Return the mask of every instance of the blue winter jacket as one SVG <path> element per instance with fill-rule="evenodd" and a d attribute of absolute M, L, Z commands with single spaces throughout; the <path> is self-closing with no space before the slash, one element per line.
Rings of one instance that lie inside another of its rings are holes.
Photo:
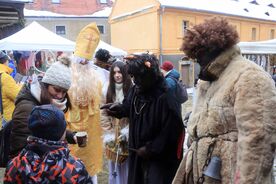
<path fill-rule="evenodd" d="M 13 61 L 11 60 L 9 60 L 9 62 L 8 66 L 13 69 L 13 71 L 10 75 L 14 78 L 17 72 L 17 70 Z"/>
<path fill-rule="evenodd" d="M 180 76 L 179 72 L 176 70 L 174 69 L 170 71 L 165 77 L 168 89 L 171 94 L 173 90 L 174 91 L 176 87 L 176 82 L 177 81 L 179 80 Z M 174 79 L 175 79 L 177 80 L 175 81 Z M 171 78 L 175 78 L 173 79 Z"/>

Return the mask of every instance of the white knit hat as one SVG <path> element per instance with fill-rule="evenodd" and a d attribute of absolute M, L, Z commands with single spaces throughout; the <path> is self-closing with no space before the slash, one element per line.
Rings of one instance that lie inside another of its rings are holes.
<path fill-rule="evenodd" d="M 68 57 L 62 56 L 64 57 L 60 57 L 57 62 L 53 63 L 50 67 L 46 72 L 42 80 L 43 83 L 47 83 L 48 84 L 57 86 L 68 90 L 70 88 L 72 79 L 71 75 L 71 71 L 70 67 L 71 63 L 71 59 Z"/>

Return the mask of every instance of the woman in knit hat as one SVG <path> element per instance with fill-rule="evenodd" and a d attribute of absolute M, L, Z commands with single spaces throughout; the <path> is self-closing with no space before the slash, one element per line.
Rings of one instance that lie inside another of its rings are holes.
<path fill-rule="evenodd" d="M 10 144 L 11 144 L 10 156 L 13 157 L 18 154 L 27 143 L 27 138 L 30 134 L 30 131 L 27 125 L 28 123 L 28 117 L 34 106 L 42 105 L 47 104 L 53 104 L 61 110 L 65 112 L 71 107 L 70 99 L 67 93 L 71 85 L 71 71 L 70 66 L 71 62 L 70 58 L 63 56 L 58 61 L 51 65 L 49 69 L 46 72 L 42 80 L 38 80 L 34 77 L 33 81 L 25 84 L 19 93 L 16 99 L 15 104 L 15 108 L 12 119 L 13 123 L 11 134 Z M 66 139 L 70 143 L 75 143 L 72 132 L 67 131 Z"/>

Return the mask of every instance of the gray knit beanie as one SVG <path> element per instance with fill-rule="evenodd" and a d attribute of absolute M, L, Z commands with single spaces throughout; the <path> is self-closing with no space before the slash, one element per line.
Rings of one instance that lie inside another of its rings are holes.
<path fill-rule="evenodd" d="M 71 75 L 71 71 L 70 67 L 71 63 L 71 59 L 68 57 L 60 57 L 57 62 L 53 63 L 50 67 L 46 72 L 42 80 L 43 83 L 47 83 L 48 84 L 57 86 L 68 90 L 70 88 L 72 79 Z"/>

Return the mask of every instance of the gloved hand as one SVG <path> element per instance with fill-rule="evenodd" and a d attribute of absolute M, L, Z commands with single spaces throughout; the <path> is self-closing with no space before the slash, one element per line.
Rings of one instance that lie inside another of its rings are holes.
<path fill-rule="evenodd" d="M 144 147 L 140 147 L 140 148 L 136 150 L 136 154 L 141 157 L 145 159 L 148 159 L 150 155 L 148 151 L 146 150 L 146 146 L 142 146 Z"/>
<path fill-rule="evenodd" d="M 122 108 L 122 104 L 118 103 L 109 103 L 107 104 L 106 104 L 100 107 L 100 109 L 105 109 L 107 114 L 110 116 L 116 117 L 117 118 L 121 118 Z"/>

